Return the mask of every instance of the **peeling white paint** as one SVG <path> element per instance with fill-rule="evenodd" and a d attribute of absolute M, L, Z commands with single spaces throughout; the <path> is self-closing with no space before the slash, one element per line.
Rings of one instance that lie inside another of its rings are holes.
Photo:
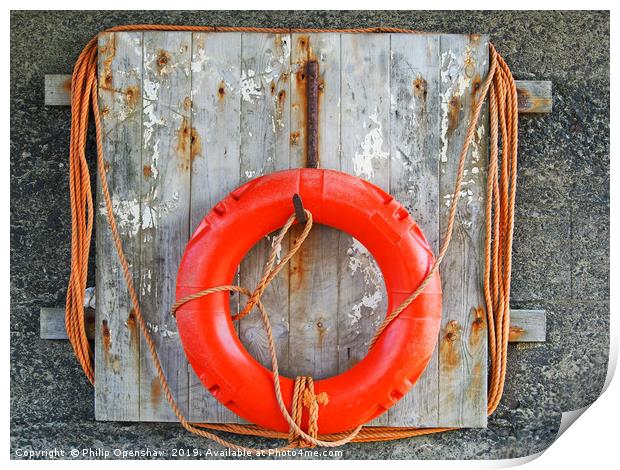
<path fill-rule="evenodd" d="M 383 134 L 382 125 L 378 118 L 378 109 L 375 113 L 369 116 L 371 123 L 364 122 L 364 128 L 370 129 L 360 144 L 361 151 L 356 152 L 353 158 L 353 170 L 356 176 L 364 177 L 371 180 L 374 174 L 373 162 L 378 159 L 386 160 L 389 157 L 388 152 L 383 149 Z"/>
<path fill-rule="evenodd" d="M 368 289 L 363 295 L 361 300 L 352 306 L 351 310 L 348 314 L 352 325 L 356 324 L 362 317 L 362 308 L 368 309 L 372 312 L 380 305 L 383 299 L 383 276 L 376 262 L 368 250 L 357 239 L 352 239 L 352 243 L 347 252 L 349 259 L 349 268 L 352 276 L 358 275 L 362 275 L 364 282 Z"/>
<path fill-rule="evenodd" d="M 156 101 L 158 98 L 158 94 L 161 83 L 152 81 L 145 77 L 143 84 L 144 98 L 147 100 Z"/>
<path fill-rule="evenodd" d="M 244 70 L 242 70 L 240 80 L 240 87 L 241 95 L 243 100 L 250 103 L 254 103 L 254 100 L 262 97 L 262 88 L 260 85 L 260 79 L 257 84 L 257 78 L 254 70 L 248 69 L 247 72 Z"/>
<path fill-rule="evenodd" d="M 463 67 L 452 50 L 442 53 L 440 74 L 442 83 L 450 83 L 441 97 L 440 103 L 441 111 L 441 123 L 440 138 L 442 143 L 440 156 L 441 162 L 447 163 L 449 115 L 450 100 L 454 97 L 461 98 L 464 94 L 471 84 L 471 78 L 463 73 Z M 467 47 L 465 63 L 470 62 L 471 51 Z"/>
<path fill-rule="evenodd" d="M 125 200 L 112 195 L 112 209 L 116 219 L 116 223 L 119 231 L 122 235 L 129 235 L 133 236 L 137 234 L 140 228 L 140 204 L 137 199 Z M 107 210 L 105 204 L 101 204 L 99 208 L 99 213 L 107 217 Z"/>
<path fill-rule="evenodd" d="M 165 338 L 172 337 L 178 335 L 178 332 L 170 329 L 167 324 L 160 325 L 149 322 L 147 322 L 147 326 L 151 333 L 155 333 L 160 335 Z"/>
<path fill-rule="evenodd" d="M 204 48 L 199 48 L 197 54 L 194 54 L 192 59 L 191 66 L 191 71 L 194 73 L 198 73 L 205 69 L 206 64 L 208 59 Z"/>
<path fill-rule="evenodd" d="M 168 201 L 162 202 L 157 202 L 157 190 L 150 192 L 142 203 L 136 198 L 125 200 L 121 200 L 112 195 L 112 206 L 119 232 L 124 235 L 134 236 L 138 234 L 140 230 L 154 229 L 157 228 L 158 218 L 161 214 L 170 212 L 174 210 L 178 207 L 179 199 L 179 195 L 176 191 Z M 107 212 L 105 204 L 99 205 L 99 213 L 107 217 Z"/>

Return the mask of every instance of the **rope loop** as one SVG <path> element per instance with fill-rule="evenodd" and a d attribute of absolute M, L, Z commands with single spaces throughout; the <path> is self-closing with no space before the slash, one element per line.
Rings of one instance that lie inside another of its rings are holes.
<path fill-rule="evenodd" d="M 141 309 L 130 268 L 126 259 L 114 213 L 104 165 L 102 125 L 98 101 L 97 66 L 97 40 L 96 36 L 86 46 L 76 61 L 71 84 L 71 102 L 72 114 L 69 159 L 69 178 L 72 227 L 71 248 L 71 273 L 68 284 L 66 302 L 66 321 L 68 337 L 88 380 L 94 384 L 94 362 L 84 323 L 83 305 L 93 224 L 94 206 L 87 160 L 85 152 L 90 107 L 94 116 L 97 150 L 97 166 L 109 226 L 140 331 L 145 340 L 166 399 L 183 427 L 190 432 L 236 450 L 255 455 L 266 455 L 266 450 L 247 448 L 223 439 L 205 429 L 290 440 L 289 444 L 274 450 L 290 449 L 299 446 L 337 447 L 352 441 L 365 442 L 398 439 L 446 431 L 451 428 L 433 428 L 359 427 L 347 433 L 320 436 L 317 424 L 320 406 L 327 405 L 329 398 L 324 393 L 315 394 L 313 380 L 309 377 L 296 377 L 292 410 L 287 410 L 281 395 L 277 359 L 268 315 L 260 299 L 268 285 L 298 250 L 312 228 L 312 214 L 306 210 L 307 219 L 302 233 L 284 257 L 276 264 L 276 249 L 294 222 L 295 214 L 291 215 L 280 231 L 264 268 L 261 279 L 253 291 L 237 286 L 215 286 L 179 300 L 171 308 L 172 314 L 185 303 L 216 292 L 233 291 L 248 297 L 245 308 L 232 319 L 238 321 L 257 307 L 267 334 L 272 364 L 274 391 L 282 414 L 289 425 L 289 435 L 268 430 L 252 425 L 190 423 L 179 409 L 171 391 Z M 487 77 L 475 96 L 475 103 L 460 154 L 455 183 L 448 214 L 448 223 L 438 255 L 428 275 L 411 295 L 385 318 L 371 342 L 371 348 L 389 324 L 415 300 L 438 269 L 448 249 L 453 232 L 466 162 L 484 102 L 488 96 L 490 131 L 490 150 L 487 181 L 484 269 L 483 278 L 489 340 L 489 382 L 487 411 L 489 415 L 497 408 L 504 388 L 510 316 L 509 309 L 514 213 L 516 190 L 518 134 L 518 104 L 516 86 L 510 70 L 493 45 L 489 44 L 490 65 Z M 293 32 L 350 32 L 417 33 L 417 31 L 385 27 L 342 30 L 161 25 L 125 25 L 112 28 L 106 31 L 232 31 L 284 33 Z M 308 408 L 308 431 L 301 430 L 303 408 Z"/>

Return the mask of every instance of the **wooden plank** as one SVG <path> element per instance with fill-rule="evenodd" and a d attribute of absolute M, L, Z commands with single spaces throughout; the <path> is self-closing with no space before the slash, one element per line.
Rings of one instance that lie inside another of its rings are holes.
<path fill-rule="evenodd" d="M 295 346 L 289 350 L 290 372 L 293 376 L 306 375 L 321 379 L 338 374 L 338 282 L 339 276 L 337 259 L 340 233 L 335 229 L 317 224 L 295 256 L 290 260 L 290 330 L 289 343 Z M 320 75 L 318 125 L 319 141 L 318 148 L 319 166 L 323 168 L 340 169 L 339 145 L 340 141 L 339 113 L 340 89 L 340 36 L 335 34 L 296 34 L 292 36 L 291 75 L 291 128 L 290 167 L 305 167 L 308 159 L 306 129 L 307 117 L 307 80 L 306 65 L 309 60 L 318 62 Z M 292 232 L 293 239 L 301 233 L 303 227 L 297 225 Z"/>
<path fill-rule="evenodd" d="M 390 193 L 403 204 L 421 228 L 435 253 L 439 250 L 439 200 L 440 102 L 439 35 L 430 35 L 393 34 L 391 38 L 391 100 L 390 147 Z M 393 426 L 415 426 L 430 427 L 438 425 L 438 354 L 436 349 L 426 369 L 414 388 L 389 411 L 389 424 Z"/>
<path fill-rule="evenodd" d="M 152 32 L 144 32 L 143 120 L 142 131 L 143 162 L 141 206 L 141 265 L 140 299 L 143 311 L 169 384 L 176 401 L 183 413 L 188 414 L 189 386 L 188 365 L 179 340 L 175 321 L 168 310 L 175 300 L 175 281 L 179 263 L 189 236 L 190 173 L 191 161 L 201 155 L 200 139 L 192 125 L 191 116 L 191 83 L 190 78 L 191 32 Z M 141 357 L 140 411 L 141 421 L 174 420 L 175 416 L 166 401 L 149 354 L 143 353 Z M 148 351 L 143 341 L 142 352 Z"/>
<path fill-rule="evenodd" d="M 56 308 L 42 307 L 40 310 L 40 317 L 39 321 L 40 327 L 40 339 L 63 340 L 68 339 L 65 322 L 65 308 Z M 91 308 L 85 308 L 84 314 L 87 337 L 92 340 L 95 336 L 95 309 Z"/>
<path fill-rule="evenodd" d="M 44 77 L 44 104 L 47 106 L 69 106 L 71 98 L 71 84 L 72 76 L 69 74 L 46 74 Z"/>
<path fill-rule="evenodd" d="M 192 161 L 191 186 L 191 205 L 190 224 L 193 231 L 215 204 L 238 186 L 240 181 L 240 165 L 239 161 L 240 139 L 239 117 L 240 113 L 240 95 L 241 33 L 194 33 L 193 38 L 191 71 L 192 95 L 192 124 L 201 143 L 201 153 Z M 190 419 L 194 421 L 211 422 L 238 422 L 238 416 L 219 403 L 203 385 L 190 367 Z M 238 296 L 231 296 L 231 312 L 237 312 L 239 307 Z"/>
<path fill-rule="evenodd" d="M 524 80 L 515 80 L 519 97 L 518 109 L 519 113 L 524 114 L 532 113 L 536 114 L 552 112 L 552 81 Z M 44 104 L 47 106 L 70 106 L 71 82 L 71 74 L 46 74 L 44 77 L 44 85 L 45 91 Z"/>
<path fill-rule="evenodd" d="M 135 284 L 139 286 L 140 266 L 139 248 L 140 212 L 139 195 L 141 170 L 141 137 L 142 79 L 142 33 L 101 33 L 98 40 L 99 54 L 98 75 L 99 95 L 106 174 L 115 215 L 127 261 L 131 268 Z M 96 229 L 96 285 L 100 287 L 96 297 L 95 378 L 95 418 L 99 420 L 115 420 L 128 421 L 140 419 L 139 406 L 139 396 L 140 344 L 138 327 L 122 271 L 108 225 L 104 200 L 101 196 L 101 186 L 98 178 Z"/>
<path fill-rule="evenodd" d="M 258 176 L 289 168 L 290 116 L 290 35 L 245 33 L 242 36 L 241 83 L 241 103 L 240 126 L 241 131 L 240 170 L 241 181 L 245 182 Z M 284 269 L 280 275 L 268 286 L 262 300 L 269 311 L 281 374 L 288 374 L 289 357 L 289 297 L 288 269 Z M 258 314 L 254 312 L 240 321 L 239 331 L 241 341 L 253 357 L 267 367 L 271 367 L 265 332 Z M 262 275 L 263 267 L 269 253 L 272 238 L 268 236 L 256 245 L 244 259 L 240 268 L 240 284 L 250 289 L 254 288 Z M 289 244 L 287 239 L 282 241 L 285 247 Z"/>
<path fill-rule="evenodd" d="M 553 101 L 552 96 L 552 81 L 538 81 L 516 80 L 517 91 L 518 95 L 518 105 L 520 113 L 533 113 L 537 114 L 546 113 L 551 113 Z"/>
<path fill-rule="evenodd" d="M 511 312 L 509 342 L 519 343 L 520 342 L 546 342 L 546 311 L 542 310 L 519 310 L 512 309 Z M 64 307 L 42 307 L 40 310 L 40 338 L 51 340 L 68 340 L 65 323 L 65 311 Z M 84 312 L 85 320 L 87 327 L 87 337 L 92 341 L 95 337 L 95 308 L 85 308 Z"/>
<path fill-rule="evenodd" d="M 450 248 L 441 267 L 443 298 L 442 328 L 439 340 L 439 421 L 442 426 L 465 427 L 486 427 L 486 382 L 487 336 L 482 285 L 484 230 L 484 208 L 487 153 L 487 119 L 486 111 L 477 128 L 475 137 L 470 148 L 470 158 L 466 166 L 458 213 Z M 488 36 L 442 35 L 440 39 L 441 60 L 440 195 L 440 232 L 444 237 L 459 156 L 476 97 L 475 92 L 486 75 L 488 67 Z"/>
<path fill-rule="evenodd" d="M 389 35 L 375 34 L 341 34 L 341 164 L 342 170 L 372 182 L 389 192 L 389 176 L 390 70 L 390 56 Z M 339 239 L 339 294 L 338 298 L 339 366 L 340 372 L 346 371 L 366 355 L 370 340 L 386 314 L 387 299 L 383 278 L 377 263 L 365 247 L 348 235 L 342 234 Z M 388 414 L 384 413 L 371 424 L 387 424 Z"/>
<path fill-rule="evenodd" d="M 546 314 L 545 310 L 511 310 L 509 342 L 546 342 Z"/>

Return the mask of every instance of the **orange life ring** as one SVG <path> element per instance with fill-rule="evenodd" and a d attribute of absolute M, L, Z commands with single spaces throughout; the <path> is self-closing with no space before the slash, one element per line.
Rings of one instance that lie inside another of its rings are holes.
<path fill-rule="evenodd" d="M 178 299 L 211 287 L 230 284 L 243 257 L 264 236 L 282 226 L 293 211 L 292 195 L 300 194 L 304 205 L 313 215 L 314 221 L 347 232 L 363 244 L 374 257 L 383 274 L 388 298 L 388 312 L 399 306 L 420 284 L 432 266 L 433 254 L 422 232 L 408 213 L 394 198 L 369 182 L 341 172 L 318 169 L 295 169 L 273 173 L 253 180 L 235 190 L 215 206 L 200 224 L 188 243 L 178 273 L 176 295 Z M 349 430 L 374 418 L 388 409 L 407 393 L 425 369 L 437 341 L 441 316 L 441 288 L 439 276 L 435 275 L 420 296 L 388 326 L 367 356 L 349 370 L 336 376 L 315 382 L 315 393 L 327 392 L 329 403 L 320 407 L 318 428 L 321 433 L 334 433 Z M 274 393 L 271 372 L 256 361 L 241 344 L 231 320 L 228 291 L 192 300 L 178 309 L 176 315 L 179 334 L 187 357 L 200 380 L 221 403 L 246 420 L 272 430 L 287 432 L 289 426 L 280 413 Z M 280 382 L 285 403 L 290 411 L 294 382 L 291 378 L 281 377 Z"/>

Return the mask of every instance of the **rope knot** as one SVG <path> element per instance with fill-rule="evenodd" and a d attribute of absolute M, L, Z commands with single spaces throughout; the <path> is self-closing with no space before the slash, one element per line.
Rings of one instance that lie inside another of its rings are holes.
<path fill-rule="evenodd" d="M 318 429 L 319 405 L 327 405 L 329 401 L 329 397 L 327 393 L 323 392 L 315 395 L 314 384 L 312 377 L 298 376 L 295 381 L 292 404 L 292 417 L 296 425 L 301 428 L 303 413 L 303 408 L 308 408 L 308 429 L 307 434 L 317 440 Z M 315 443 L 310 442 L 302 436 L 291 426 L 289 433 L 289 442 L 293 445 L 299 447 L 316 447 Z"/>
<path fill-rule="evenodd" d="M 305 389 L 303 395 L 303 405 L 308 408 L 309 408 L 315 404 L 320 405 L 327 405 L 329 401 L 329 397 L 326 392 L 322 392 L 317 395 L 308 389 Z"/>

